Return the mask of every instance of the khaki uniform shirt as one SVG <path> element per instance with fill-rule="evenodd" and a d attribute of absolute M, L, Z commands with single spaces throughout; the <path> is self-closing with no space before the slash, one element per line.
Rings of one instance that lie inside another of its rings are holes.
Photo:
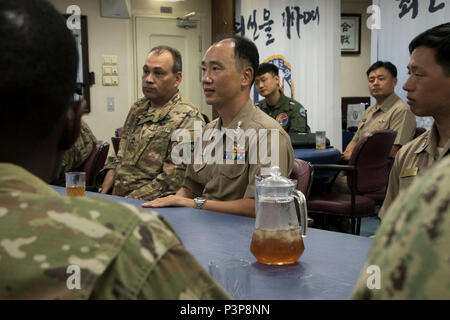
<path fill-rule="evenodd" d="M 352 141 L 358 142 L 360 138 L 376 130 L 390 130 L 397 131 L 397 135 L 393 145 L 404 145 L 413 139 L 415 133 L 416 123 L 416 119 L 414 115 L 410 110 L 409 106 L 404 103 L 394 92 L 381 106 L 375 105 L 371 106 L 364 112 L 361 123 L 359 124 L 358 129 Z"/>
<path fill-rule="evenodd" d="M 448 141 L 442 154 L 437 157 L 438 134 L 435 124 L 432 128 L 400 149 L 396 156 L 389 178 L 389 182 L 386 196 L 379 214 L 380 219 L 383 219 L 385 214 L 389 207 L 395 199 L 399 192 L 406 189 L 410 186 L 417 175 L 421 175 L 435 162 L 440 160 L 450 148 L 450 141 Z"/>
<path fill-rule="evenodd" d="M 234 145 L 235 150 L 228 149 L 225 142 L 223 154 L 219 154 L 217 158 L 222 158 L 224 164 L 207 164 L 205 160 L 198 164 L 188 165 L 183 185 L 197 196 L 201 196 L 211 200 L 226 201 L 238 200 L 245 198 L 254 198 L 255 190 L 255 186 L 254 182 L 255 176 L 261 174 L 261 168 L 266 167 L 270 167 L 270 163 L 262 165 L 258 158 L 257 164 L 251 164 L 250 158 L 260 152 L 260 146 L 267 141 L 262 140 L 256 152 L 249 147 L 249 142 L 246 138 L 245 146 Z M 276 147 L 279 157 L 279 166 L 284 177 L 289 177 L 292 170 L 295 157 L 289 136 L 279 125 L 276 121 L 254 106 L 250 99 L 233 120 L 228 129 L 235 129 L 239 126 L 244 132 L 249 129 L 253 129 L 257 133 L 250 138 L 256 139 L 261 129 L 268 129 L 267 147 L 268 157 L 271 157 L 271 140 L 270 129 L 275 129 L 279 134 L 279 142 Z M 207 125 L 205 129 L 205 135 L 208 129 L 213 129 L 222 130 L 221 118 L 218 118 Z M 212 147 L 215 140 L 205 139 L 211 143 L 203 142 L 203 155 L 207 154 L 209 149 Z M 225 156 L 234 164 L 226 164 Z M 236 159 L 245 159 L 244 163 L 240 164 Z M 219 142 L 226 140 L 220 137 Z M 257 145 L 253 140 L 252 146 Z"/>
<path fill-rule="evenodd" d="M 52 184 L 63 186 L 65 186 L 65 173 L 67 172 L 80 170 L 82 166 L 91 153 L 97 140 L 96 138 L 87 124 L 87 123 L 81 120 L 81 126 L 80 135 L 74 144 L 70 149 L 66 151 L 63 158 L 61 167 L 60 172 L 56 181 L 52 182 Z"/>
<path fill-rule="evenodd" d="M 186 129 L 193 133 L 194 129 L 194 121 L 204 122 L 202 115 L 198 108 L 183 98 L 177 93 L 166 105 L 160 108 L 151 107 L 149 100 L 145 98 L 138 100 L 132 107 L 125 123 L 117 157 L 109 164 L 105 165 L 105 169 L 115 169 L 116 177 L 112 194 L 126 197 L 139 199 L 148 201 L 173 194 L 180 188 L 183 181 L 186 165 L 184 164 L 175 165 L 171 158 L 172 149 L 177 145 L 177 141 L 171 141 L 172 133 L 178 129 Z"/>
<path fill-rule="evenodd" d="M 309 128 L 307 124 L 307 111 L 300 103 L 295 100 L 291 98 L 286 97 L 283 92 L 280 91 L 280 98 L 275 106 L 268 106 L 266 99 L 263 99 L 255 105 L 260 108 L 260 109 L 273 118 L 282 126 L 285 131 L 289 133 L 296 132 L 303 132 L 301 133 L 309 132 Z"/>
<path fill-rule="evenodd" d="M 450 207 L 449 203 L 450 195 L 450 157 L 448 156 L 425 174 L 417 178 L 408 190 L 403 190 L 390 208 L 388 213 L 377 231 L 365 265 L 355 287 L 353 299 L 413 300 L 446 300 L 450 299 Z M 376 278 L 378 274 L 380 288 L 369 289 L 368 285 L 376 285 Z M 378 266 L 378 273 L 374 272 L 369 266 Z"/>
<path fill-rule="evenodd" d="M 0 163 L 0 299 L 225 299 L 229 297 L 211 278 L 190 253 L 188 253 L 169 224 L 153 210 L 142 210 L 127 204 L 97 197 L 63 197 L 37 177 L 16 165 Z"/>

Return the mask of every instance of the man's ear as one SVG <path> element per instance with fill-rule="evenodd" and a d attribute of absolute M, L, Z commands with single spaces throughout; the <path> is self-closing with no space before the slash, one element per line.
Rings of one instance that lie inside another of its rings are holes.
<path fill-rule="evenodd" d="M 65 122 L 63 129 L 59 146 L 59 150 L 67 150 L 72 147 L 72 146 L 78 138 L 80 134 L 81 121 L 81 117 L 86 106 L 86 102 L 83 98 L 82 100 L 74 101 L 71 103 L 66 113 L 63 117 L 63 119 Z"/>
<path fill-rule="evenodd" d="M 182 80 L 182 72 L 177 72 L 175 75 L 175 86 L 177 89 L 180 84 Z"/>
<path fill-rule="evenodd" d="M 241 83 L 242 86 L 251 86 L 254 76 L 254 71 L 252 67 L 248 66 L 246 68 L 245 66 L 242 72 Z"/>

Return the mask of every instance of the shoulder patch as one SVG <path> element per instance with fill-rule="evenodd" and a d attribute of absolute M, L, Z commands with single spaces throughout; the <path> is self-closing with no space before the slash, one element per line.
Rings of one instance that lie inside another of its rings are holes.
<path fill-rule="evenodd" d="M 289 119 L 287 114 L 286 113 L 282 113 L 277 116 L 276 121 L 283 127 L 287 125 Z"/>
<path fill-rule="evenodd" d="M 306 118 L 306 109 L 304 107 L 300 107 L 299 112 L 302 117 Z"/>

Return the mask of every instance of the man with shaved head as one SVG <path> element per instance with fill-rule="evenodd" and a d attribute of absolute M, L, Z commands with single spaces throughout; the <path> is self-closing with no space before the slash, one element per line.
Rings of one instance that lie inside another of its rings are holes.
<path fill-rule="evenodd" d="M 202 146 L 203 155 L 215 145 L 223 143 L 223 155 L 215 155 L 217 160 L 212 162 L 204 157 L 202 161 L 188 165 L 182 188 L 173 196 L 157 199 L 142 205 L 146 207 L 184 206 L 251 217 L 255 217 L 255 176 L 261 174 L 263 168 L 276 165 L 280 167 L 282 176 L 289 177 L 292 170 L 294 159 L 294 154 L 289 136 L 276 121 L 259 109 L 254 106 L 250 98 L 250 91 L 254 82 L 259 63 L 259 53 L 254 43 L 244 37 L 236 36 L 229 36 L 213 44 L 207 51 L 202 61 L 202 83 L 206 102 L 218 112 L 219 118 L 213 121 L 206 126 L 203 140 L 210 140 Z M 264 163 L 260 160 L 252 162 L 252 158 L 258 158 L 255 151 L 249 146 L 252 142 L 258 144 L 258 148 L 265 147 L 270 158 L 278 158 L 278 163 Z M 245 142 L 226 143 L 229 137 L 228 132 L 239 134 L 243 132 L 251 132 L 255 134 L 250 134 Z M 212 141 L 207 138 L 209 131 L 222 133 Z M 266 140 L 262 139 L 260 134 L 267 132 Z M 227 161 L 219 161 L 221 157 Z M 277 137 L 274 142 L 271 137 Z"/>

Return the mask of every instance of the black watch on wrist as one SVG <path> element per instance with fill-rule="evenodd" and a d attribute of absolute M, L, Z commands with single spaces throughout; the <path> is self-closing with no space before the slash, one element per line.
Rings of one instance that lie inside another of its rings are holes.
<path fill-rule="evenodd" d="M 206 200 L 206 199 L 201 197 L 198 197 L 194 198 L 196 209 L 202 209 L 204 204 Z"/>

